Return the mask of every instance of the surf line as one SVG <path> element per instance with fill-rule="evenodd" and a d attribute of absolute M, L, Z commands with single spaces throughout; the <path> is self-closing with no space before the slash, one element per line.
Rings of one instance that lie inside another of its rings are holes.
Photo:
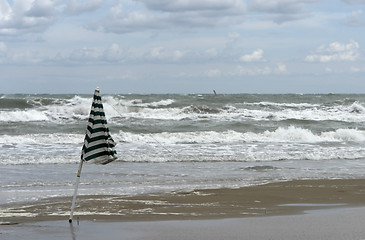
<path fill-rule="evenodd" d="M 150 137 L 159 145 L 170 154 L 177 159 L 178 159 L 178 155 L 174 153 L 169 149 L 165 146 L 159 141 L 151 135 L 148 136 Z M 117 112 L 120 117 L 124 117 L 123 116 L 118 110 L 117 108 L 116 110 L 116 107 L 110 104 L 107 105 L 109 105 Z M 147 133 L 147 130 L 143 129 L 146 133 Z"/>

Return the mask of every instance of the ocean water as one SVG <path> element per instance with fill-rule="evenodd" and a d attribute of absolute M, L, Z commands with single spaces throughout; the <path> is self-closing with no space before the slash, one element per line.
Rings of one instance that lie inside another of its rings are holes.
<path fill-rule="evenodd" d="M 101 92 L 107 119 L 112 136 L 117 143 L 118 160 L 107 165 L 84 164 L 79 191 L 80 195 L 97 195 L 104 194 L 135 195 L 156 192 L 167 192 L 205 188 L 238 187 L 298 179 L 365 178 L 365 95 L 319 94 L 294 94 L 264 95 L 260 94 L 182 95 L 135 95 L 131 94 L 109 95 Z M 44 198 L 64 196 L 72 196 L 75 179 L 93 95 L 0 95 L 0 204 L 33 201 Z"/>

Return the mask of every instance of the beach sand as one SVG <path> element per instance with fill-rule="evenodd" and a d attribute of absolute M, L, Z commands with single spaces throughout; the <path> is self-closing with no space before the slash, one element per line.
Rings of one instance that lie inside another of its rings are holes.
<path fill-rule="evenodd" d="M 54 198 L 28 203 L 23 203 L 0 206 L 0 239 L 21 239 L 22 233 L 28 239 L 32 239 L 28 232 L 34 233 L 34 239 L 64 239 L 62 238 L 42 238 L 42 236 L 62 235 L 67 233 L 68 239 L 102 239 L 100 238 L 90 238 L 89 232 L 94 232 L 99 236 L 104 235 L 113 239 L 119 239 L 120 234 L 126 234 L 124 239 L 240 239 L 244 236 L 252 236 L 245 239 L 365 239 L 363 221 L 365 214 L 365 179 L 351 179 L 349 180 L 306 180 L 272 183 L 266 185 L 229 189 L 196 190 L 187 192 L 159 193 L 137 196 L 84 196 L 78 197 L 73 226 L 74 236 L 68 225 L 68 216 L 72 198 Z M 301 214 L 315 211 L 309 214 Z"/>
<path fill-rule="evenodd" d="M 273 216 L 263 217 L 242 218 L 207 220 L 182 220 L 160 221 L 116 222 L 85 221 L 75 222 L 71 225 L 66 221 L 53 221 L 31 222 L 10 226 L 0 226 L 0 239 L 5 240 L 23 239 L 32 240 L 54 240 L 58 239 L 85 240 L 98 240 L 102 239 L 115 240 L 119 239 L 128 240 L 160 240 L 164 239 L 177 240 L 240 240 L 244 239 L 257 240 L 319 240 L 361 240 L 365 239 L 365 230 L 364 226 L 365 208 L 344 208 L 325 210 L 318 210 L 306 214 L 298 215 Z"/>

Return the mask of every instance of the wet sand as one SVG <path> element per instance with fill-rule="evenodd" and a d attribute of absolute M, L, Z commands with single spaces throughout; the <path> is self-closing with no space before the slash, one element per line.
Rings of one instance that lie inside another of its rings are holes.
<path fill-rule="evenodd" d="M 0 226 L 0 239 L 5 240 L 21 239 L 34 240 L 53 240 L 60 239 L 83 240 L 95 240 L 106 239 L 115 240 L 119 239 L 128 240 L 143 240 L 141 239 L 156 240 L 166 239 L 175 240 L 220 240 L 224 239 L 231 240 L 239 240 L 243 239 L 258 240 L 281 240 L 285 239 L 306 240 L 361 240 L 365 239 L 365 230 L 363 221 L 365 217 L 365 207 L 360 208 L 345 208 L 322 210 L 316 210 L 307 214 L 227 219 L 203 220 L 182 220 L 160 221 L 116 222 L 85 221 L 75 222 L 71 225 L 66 221 L 54 221 L 30 222 L 9 226 Z"/>
<path fill-rule="evenodd" d="M 349 180 L 306 180 L 272 183 L 266 185 L 228 189 L 197 190 L 186 192 L 160 193 L 137 196 L 78 196 L 74 219 L 82 221 L 88 220 L 97 221 L 153 221 L 176 220 L 195 220 L 252 217 L 265 216 L 273 216 L 299 214 L 308 210 L 365 206 L 365 179 L 353 179 Z M 72 197 L 65 198 L 52 198 L 34 202 L 12 204 L 0 206 L 0 224 L 15 224 L 29 222 L 68 220 Z"/>

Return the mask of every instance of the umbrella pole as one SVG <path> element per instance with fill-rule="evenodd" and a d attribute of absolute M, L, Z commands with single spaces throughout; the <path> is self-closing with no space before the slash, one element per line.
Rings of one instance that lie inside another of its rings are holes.
<path fill-rule="evenodd" d="M 80 181 L 80 177 L 83 163 L 83 159 L 81 159 L 80 162 L 77 174 L 77 176 L 76 180 L 74 193 L 72 203 L 70 214 L 69 222 L 72 223 L 73 214 L 76 201 L 77 192 L 78 190 L 78 186 Z"/>

